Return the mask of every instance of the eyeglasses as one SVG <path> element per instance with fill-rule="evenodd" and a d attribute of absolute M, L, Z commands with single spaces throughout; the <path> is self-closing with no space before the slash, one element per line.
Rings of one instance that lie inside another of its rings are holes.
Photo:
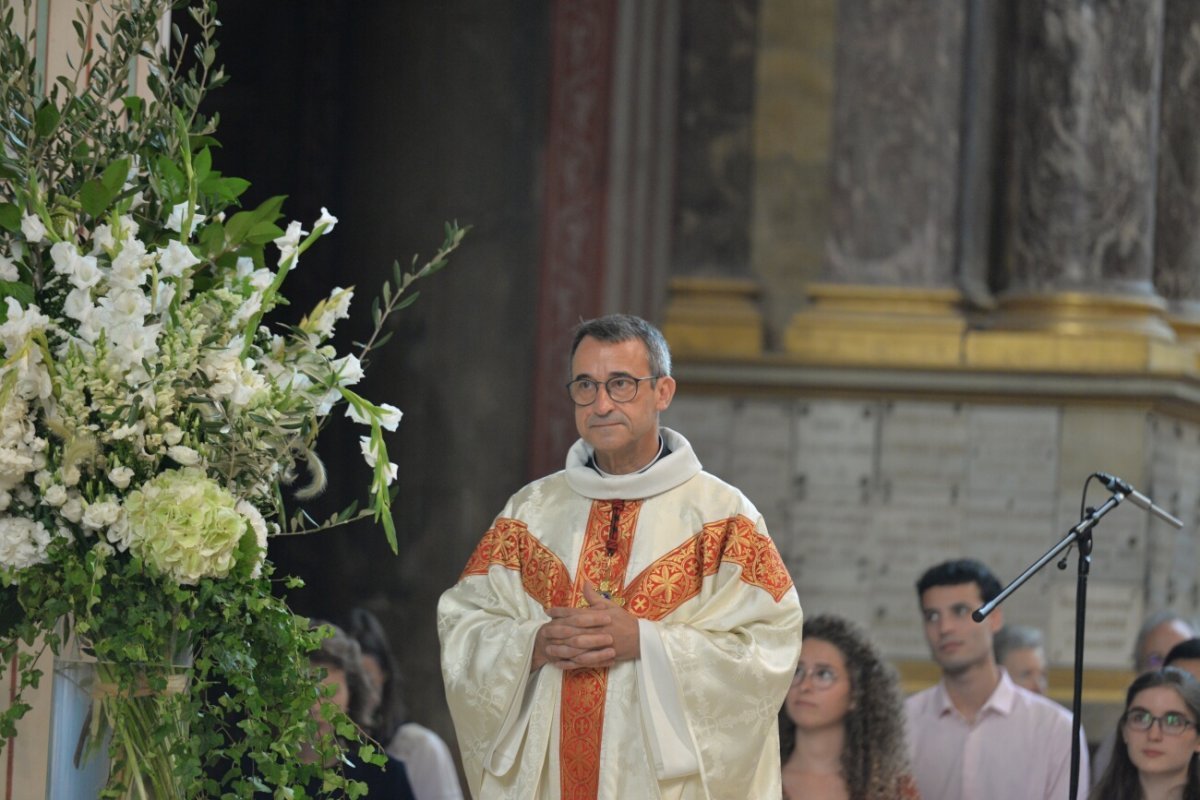
<path fill-rule="evenodd" d="M 810 668 L 802 664 L 796 670 L 792 682 L 792 686 L 798 686 L 804 683 L 806 678 L 811 678 L 812 687 L 818 691 L 823 691 L 832 687 L 838 680 L 838 673 L 828 666 L 818 664 Z"/>
<path fill-rule="evenodd" d="M 1168 712 L 1161 716 L 1155 716 L 1145 709 L 1136 707 L 1127 711 L 1124 717 L 1124 724 L 1133 730 L 1143 732 L 1149 731 L 1155 722 L 1159 723 L 1161 731 L 1165 734 L 1173 736 L 1181 735 L 1190 727 L 1196 727 L 1194 723 L 1179 712 Z"/>
<path fill-rule="evenodd" d="M 650 376 L 637 378 L 630 376 L 619 375 L 602 382 L 588 378 L 581 378 L 570 381 L 566 386 L 571 400 L 578 406 L 588 406 L 595 402 L 598 396 L 599 388 L 602 384 L 611 401 L 622 403 L 632 401 L 636 396 L 641 381 L 654 380 L 662 376 Z"/>

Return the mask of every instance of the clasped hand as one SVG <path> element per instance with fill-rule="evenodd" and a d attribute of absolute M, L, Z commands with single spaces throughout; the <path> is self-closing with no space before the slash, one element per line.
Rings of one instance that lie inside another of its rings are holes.
<path fill-rule="evenodd" d="M 637 618 L 604 596 L 589 583 L 585 583 L 583 588 L 584 598 L 590 606 L 581 608 L 552 607 L 546 610 L 551 620 L 540 627 L 535 638 L 531 673 L 547 663 L 562 669 L 597 668 L 609 667 L 619 661 L 635 659 L 640 656 L 640 644 Z"/>

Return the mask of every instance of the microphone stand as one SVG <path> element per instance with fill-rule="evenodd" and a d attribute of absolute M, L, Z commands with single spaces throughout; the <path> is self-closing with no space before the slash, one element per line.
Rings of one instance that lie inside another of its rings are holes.
<path fill-rule="evenodd" d="M 1116 490 L 1099 508 L 1088 508 L 1080 522 L 1070 529 L 1066 536 L 1002 590 L 999 595 L 973 612 L 972 617 L 976 622 L 981 622 L 1002 602 L 1058 555 L 1073 544 L 1078 545 L 1078 572 L 1075 605 L 1074 683 L 1072 709 L 1072 750 L 1069 800 L 1077 800 L 1079 784 L 1082 678 L 1087 581 L 1089 576 L 1093 541 L 1092 530 L 1102 517 L 1118 505 L 1126 494 Z M 1064 556 L 1059 566 L 1065 569 L 1068 556 Z"/>

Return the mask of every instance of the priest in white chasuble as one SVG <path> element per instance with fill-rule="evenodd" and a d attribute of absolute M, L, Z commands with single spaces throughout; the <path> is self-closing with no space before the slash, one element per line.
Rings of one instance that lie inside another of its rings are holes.
<path fill-rule="evenodd" d="M 475 798 L 641 800 L 648 799 L 775 800 L 781 796 L 776 717 L 794 672 L 800 650 L 802 615 L 796 591 L 760 514 L 741 492 L 704 471 L 686 438 L 658 424 L 675 391 L 666 343 L 658 329 L 635 316 L 613 315 L 582 323 L 573 338 L 569 390 L 581 439 L 570 449 L 565 469 L 525 486 L 509 500 L 470 558 L 458 583 L 442 595 L 438 610 L 444 682 L 471 792 Z"/>

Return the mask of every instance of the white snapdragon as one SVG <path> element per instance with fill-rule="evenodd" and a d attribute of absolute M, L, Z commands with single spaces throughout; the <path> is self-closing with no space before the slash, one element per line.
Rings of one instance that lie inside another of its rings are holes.
<path fill-rule="evenodd" d="M 344 387 L 356 384 L 365 376 L 365 372 L 359 359 L 354 354 L 348 354 L 342 358 L 334 361 L 331 365 L 338 384 Z"/>
<path fill-rule="evenodd" d="M 327 226 L 322 232 L 327 235 L 332 232 L 338 221 L 338 218 L 334 216 L 324 207 L 322 207 L 320 216 L 314 226 L 314 230 L 324 225 Z"/>
<path fill-rule="evenodd" d="M 278 248 L 280 252 L 280 265 L 296 255 L 301 238 L 308 233 L 302 230 L 301 223 L 293 220 L 288 226 L 283 236 L 276 238 L 273 242 Z M 295 266 L 294 259 L 291 266 Z"/>
<path fill-rule="evenodd" d="M 349 309 L 354 293 L 353 289 L 344 289 L 338 286 L 331 293 L 329 298 L 318 305 L 316 315 L 306 321 L 304 328 L 307 332 L 315 335 L 322 341 L 332 336 L 336 321 L 349 317 Z"/>
<path fill-rule="evenodd" d="M 29 243 L 34 244 L 42 242 L 47 237 L 47 229 L 39 216 L 27 214 L 23 216 L 20 227 L 22 234 Z"/>
<path fill-rule="evenodd" d="M 6 517 L 0 517 L 0 566 L 8 570 L 17 571 L 46 561 L 47 556 L 46 551 L 51 539 L 51 534 L 41 522 L 22 517 Z"/>
<path fill-rule="evenodd" d="M 381 426 L 386 430 L 395 431 L 402 417 L 402 412 L 394 406 L 387 404 L 378 405 L 377 415 Z M 361 412 L 354 403 L 348 403 L 345 414 L 349 418 L 360 424 L 372 424 L 372 415 Z"/>
<path fill-rule="evenodd" d="M 360 438 L 360 446 L 367 465 L 374 469 L 376 465 L 378 458 L 371 436 L 364 436 Z M 389 462 L 386 469 L 387 479 L 387 485 L 393 483 L 397 475 L 398 466 L 395 463 Z"/>
<path fill-rule="evenodd" d="M 383 428 L 389 431 L 395 431 L 402 417 L 402 411 L 396 407 L 385 403 L 378 406 L 381 412 L 380 417 L 380 423 Z"/>

